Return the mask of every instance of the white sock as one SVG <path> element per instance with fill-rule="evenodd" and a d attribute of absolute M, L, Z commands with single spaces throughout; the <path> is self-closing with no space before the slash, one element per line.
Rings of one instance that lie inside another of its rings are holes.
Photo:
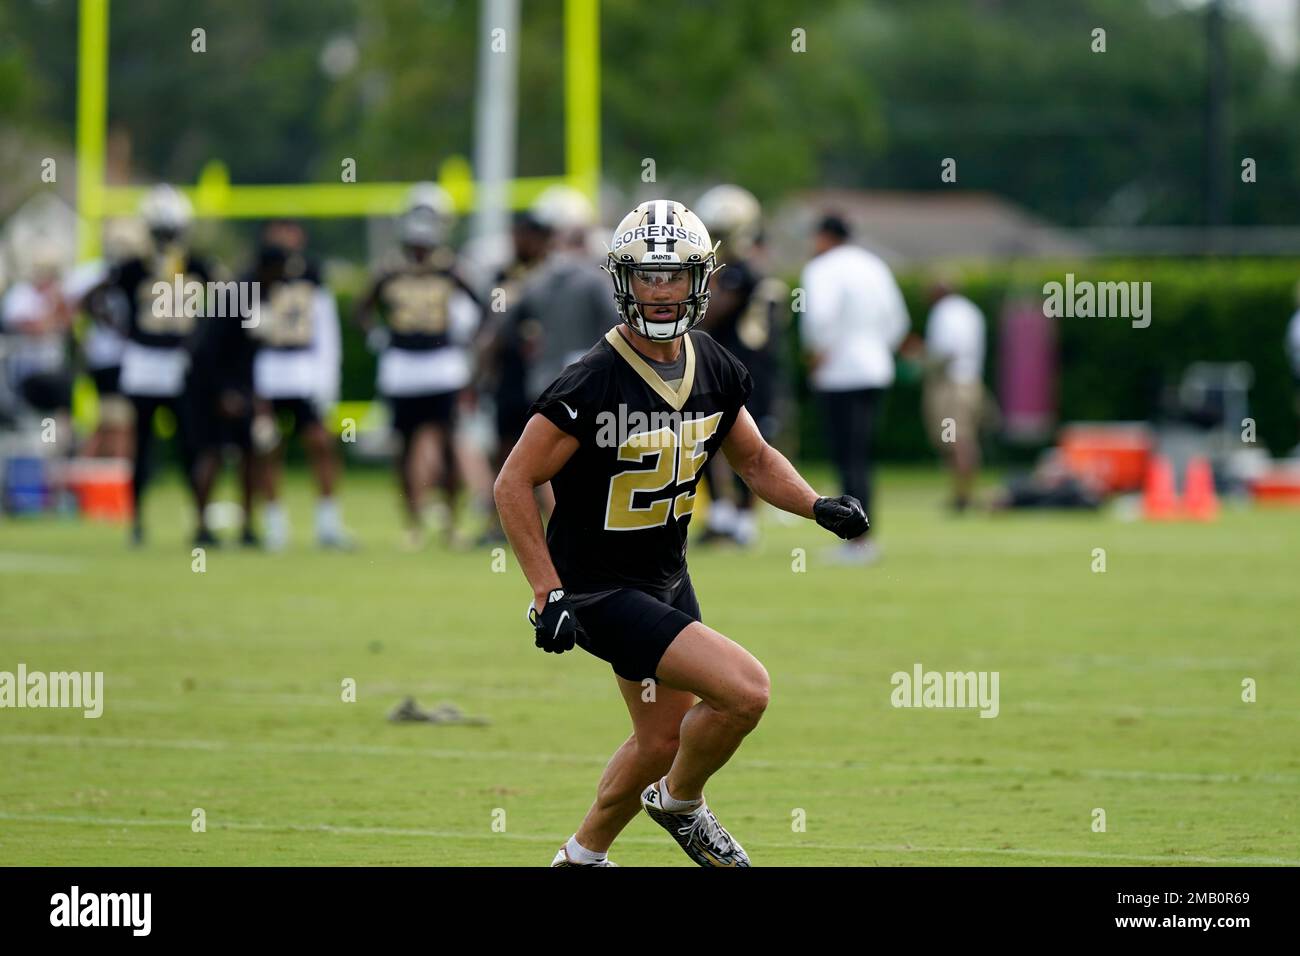
<path fill-rule="evenodd" d="M 282 541 L 288 537 L 288 516 L 283 506 L 277 501 L 268 501 L 263 507 L 263 520 L 267 537 Z"/>
<path fill-rule="evenodd" d="M 676 813 L 682 813 L 691 811 L 699 807 L 703 802 L 702 798 L 691 800 L 678 800 L 672 797 L 668 789 L 665 776 L 659 783 L 662 807 L 669 812 Z"/>
<path fill-rule="evenodd" d="M 724 498 L 720 498 L 710 502 L 707 525 L 715 533 L 731 534 L 735 526 L 737 510 L 732 502 Z"/>
<path fill-rule="evenodd" d="M 336 501 L 332 498 L 321 497 L 316 503 L 316 529 L 318 537 L 332 537 L 339 533 L 341 525 L 340 512 Z"/>
<path fill-rule="evenodd" d="M 566 853 L 571 862 L 582 865 L 592 865 L 607 860 L 607 852 L 597 852 L 587 849 L 577 842 L 576 833 L 567 840 L 565 847 Z"/>
<path fill-rule="evenodd" d="M 741 543 L 747 545 L 751 544 L 757 539 L 757 521 L 753 509 L 738 511 L 735 522 L 734 537 Z"/>

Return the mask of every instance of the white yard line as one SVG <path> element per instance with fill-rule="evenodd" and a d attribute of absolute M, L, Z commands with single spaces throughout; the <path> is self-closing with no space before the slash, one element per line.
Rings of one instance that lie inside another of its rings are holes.
<path fill-rule="evenodd" d="M 0 745 L 25 745 L 180 750 L 214 752 L 316 755 L 337 755 L 501 762 L 564 763 L 603 766 L 609 761 L 606 755 L 567 754 L 546 752 L 404 747 L 378 745 L 240 742 L 217 740 L 9 734 L 0 736 Z M 984 764 L 908 764 L 854 760 L 756 760 L 741 757 L 732 764 L 735 768 L 774 770 L 795 769 L 881 771 L 924 774 L 958 774 L 962 773 L 1100 779 L 1158 782 L 1275 784 L 1291 786 L 1300 784 L 1300 773 L 1228 773 L 1153 771 L 1092 768 L 1075 770 L 1056 767 L 1035 768 Z"/>
<path fill-rule="evenodd" d="M 25 574 L 55 574 L 78 573 L 85 568 L 84 562 L 62 556 L 12 552 L 0 552 L 0 573 Z"/>

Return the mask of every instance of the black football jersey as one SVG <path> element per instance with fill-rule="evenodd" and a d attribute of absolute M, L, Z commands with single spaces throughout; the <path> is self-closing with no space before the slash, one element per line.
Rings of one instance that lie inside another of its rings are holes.
<path fill-rule="evenodd" d="M 160 348 L 173 348 L 185 345 L 194 333 L 199 321 L 194 312 L 203 314 L 206 308 L 206 284 L 212 277 L 212 270 L 203 260 L 185 253 L 167 253 L 147 259 L 130 259 L 114 269 L 109 278 L 108 283 L 117 288 L 130 305 L 127 311 L 127 338 L 142 345 Z M 187 284 L 192 282 L 204 284 L 204 292 L 193 302 Z M 181 293 L 178 299 L 176 292 L 178 278 Z M 197 304 L 197 309 L 187 307 Z"/>
<path fill-rule="evenodd" d="M 751 393 L 752 381 L 746 368 L 707 334 L 695 330 L 684 337 L 685 375 L 676 390 L 666 384 L 616 327 L 550 385 L 530 408 L 579 440 L 579 447 L 551 482 L 557 503 L 547 527 L 548 549 L 565 588 L 578 594 L 629 586 L 655 590 L 673 588 L 686 573 L 687 530 L 695 501 L 695 490 L 708 458 L 718 450 Z"/>
<path fill-rule="evenodd" d="M 257 324 L 248 327 L 249 335 L 259 348 L 286 350 L 306 349 L 312 347 L 315 337 L 315 299 L 324 284 L 317 264 L 298 256 L 289 259 L 284 275 L 268 281 L 254 271 L 245 278 L 246 282 L 259 281 L 259 311 Z"/>
<path fill-rule="evenodd" d="M 432 261 L 428 263 L 407 263 L 378 280 L 376 305 L 390 332 L 392 346 L 412 350 L 434 350 L 448 345 L 452 297 L 460 291 L 477 301 L 475 294 L 450 266 L 442 262 Z"/>
<path fill-rule="evenodd" d="M 735 305 L 712 329 L 712 333 L 722 345 L 744 364 L 756 382 L 751 408 L 756 417 L 769 407 L 780 389 L 780 357 L 784 349 L 783 332 L 789 312 L 789 288 L 783 281 L 770 277 L 765 277 L 744 260 L 726 265 L 716 276 L 718 288 L 733 291 Z M 718 305 L 720 300 L 716 296 L 710 307 L 711 313 Z"/>

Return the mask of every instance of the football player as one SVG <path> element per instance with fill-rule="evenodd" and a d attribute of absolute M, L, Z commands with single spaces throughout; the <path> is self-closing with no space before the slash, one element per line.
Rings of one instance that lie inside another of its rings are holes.
<path fill-rule="evenodd" d="M 388 400 L 401 445 L 396 465 L 407 521 L 407 546 L 414 551 L 424 544 L 423 506 L 426 490 L 439 483 L 445 491 L 449 516 L 447 526 L 449 541 L 454 538 L 456 463 L 455 423 L 459 396 L 472 377 L 468 347 L 479 325 L 479 301 L 455 269 L 455 256 L 446 244 L 454 213 L 451 197 L 436 184 L 423 184 L 415 189 L 399 225 L 404 260 L 394 269 L 380 276 L 357 305 L 356 320 L 366 333 L 369 346 L 379 354 L 376 390 Z"/>
<path fill-rule="evenodd" d="M 140 544 L 144 537 L 141 504 L 151 473 L 154 434 L 153 419 L 158 409 L 167 408 L 174 417 L 180 463 L 197 509 L 196 545 L 208 545 L 214 541 L 204 522 L 204 504 L 194 476 L 197 446 L 192 412 L 184 394 L 193 337 L 204 309 L 194 309 L 187 293 L 178 300 L 174 290 L 195 281 L 206 286 L 213 269 L 187 249 L 187 232 L 192 220 L 192 208 L 184 195 L 168 185 L 160 185 L 148 191 L 139 210 L 151 236 L 148 254 L 131 258 L 112 269 L 106 280 L 87 293 L 86 304 L 93 317 L 110 328 L 116 328 L 116 303 L 125 300 L 126 342 L 122 352 L 119 386 L 133 408 L 135 443 L 132 477 L 133 509 L 132 544 Z"/>
<path fill-rule="evenodd" d="M 768 702 L 769 680 L 763 665 L 738 644 L 703 623 L 685 561 L 686 534 L 702 469 L 719 449 L 760 498 L 849 538 L 863 534 L 869 522 L 856 499 L 820 497 L 779 452 L 767 444 L 745 406 L 753 385 L 746 368 L 705 333 L 692 330 L 707 313 L 710 279 L 717 266 L 714 247 L 700 219 L 678 201 L 656 200 L 639 204 L 617 227 L 606 262 L 620 319 L 578 362 L 568 367 L 532 406 L 533 414 L 494 487 L 502 523 L 535 597 L 529 611 L 537 648 L 559 654 L 577 645 L 611 664 L 630 714 L 633 733 L 611 759 L 600 781 L 596 800 L 578 830 L 557 853 L 552 866 L 609 866 L 608 847 L 641 807 L 701 866 L 749 866 L 747 854 L 717 820 L 703 799 L 703 787 L 757 724 Z M 557 505 L 544 534 L 532 489 L 550 480 Z"/>
<path fill-rule="evenodd" d="M 504 311 L 500 313 L 484 313 L 484 324 L 480 331 L 477 367 L 482 379 L 483 391 L 491 395 L 495 413 L 496 444 L 491 463 L 494 475 L 498 472 L 526 425 L 531 398 L 527 393 L 527 360 L 515 322 L 505 320 L 518 306 L 524 284 L 546 255 L 552 232 L 530 209 L 516 214 L 512 226 L 513 261 L 496 273 L 493 295 L 501 295 Z M 488 525 L 478 542 L 484 546 L 506 542 L 494 507 L 488 517 Z"/>
<path fill-rule="evenodd" d="M 755 261 L 761 238 L 761 208 L 756 198 L 742 187 L 726 184 L 712 188 L 701 197 L 695 209 L 713 238 L 719 241 L 719 251 L 728 266 L 713 274 L 710 310 L 700 326 L 739 359 L 750 373 L 755 387 L 746 406 L 766 441 L 774 441 L 780 426 L 781 370 L 781 338 L 788 312 L 789 288 L 782 280 L 763 276 Z M 744 546 L 753 544 L 758 534 L 753 494 L 719 456 L 712 459 L 706 477 L 712 498 L 707 514 L 707 538 L 729 538 Z"/>
<path fill-rule="evenodd" d="M 237 455 L 242 509 L 241 546 L 253 548 L 263 546 L 253 527 L 254 501 L 260 465 L 253 443 L 253 422 L 258 402 L 254 394 L 253 366 L 259 343 L 245 322 L 254 317 L 228 316 L 204 323 L 196 338 L 187 390 L 198 427 L 200 449 L 196 465 L 196 481 L 204 501 L 209 499 L 229 449 Z M 259 250 L 256 265 L 240 282 L 258 289 L 284 263 L 282 252 L 264 244 Z M 264 422 L 263 435 L 272 440 L 276 433 L 269 415 Z M 260 302 L 256 321 L 261 321 Z"/>
<path fill-rule="evenodd" d="M 120 288 L 114 287 L 105 292 L 101 310 L 105 321 L 92 321 L 85 330 L 80 344 L 85 365 L 98 393 L 98 423 L 84 451 L 88 457 L 129 458 L 134 447 L 131 404 L 120 390 L 121 361 L 126 342 L 125 330 L 132 305 Z M 149 235 L 143 222 L 133 217 L 106 221 L 103 236 L 104 259 L 85 263 L 74 272 L 74 282 L 82 290 L 99 285 L 112 269 L 132 258 L 145 255 L 149 247 Z"/>
<path fill-rule="evenodd" d="M 279 498 L 283 443 L 268 425 L 270 418 L 292 417 L 293 431 L 306 449 L 318 490 L 315 519 L 317 543 L 324 549 L 350 550 L 353 540 L 344 528 L 335 494 L 341 464 L 332 437 L 321 420 L 325 407 L 337 398 L 341 356 L 339 323 L 335 299 L 322 280 L 317 266 L 305 256 L 306 232 L 297 222 L 280 220 L 268 223 L 262 234 L 257 273 L 260 302 L 257 321 L 248 328 L 257 345 L 253 363 L 253 388 L 259 405 L 252 436 L 260 453 L 259 470 L 265 499 L 263 529 L 266 549 L 274 551 L 284 550 L 289 540 L 289 518 Z"/>

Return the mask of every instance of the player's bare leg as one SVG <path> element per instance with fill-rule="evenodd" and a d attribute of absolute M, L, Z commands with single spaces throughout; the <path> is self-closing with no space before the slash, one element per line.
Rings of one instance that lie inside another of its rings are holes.
<path fill-rule="evenodd" d="M 965 508 L 970 502 L 980 463 L 980 448 L 978 442 L 967 433 L 958 436 L 951 453 L 951 464 L 954 482 L 954 505 L 960 510 Z"/>
<path fill-rule="evenodd" d="M 719 823 L 703 799 L 704 784 L 731 757 L 745 736 L 757 726 L 769 700 L 770 682 L 765 668 L 744 648 L 698 621 L 686 627 L 668 647 L 656 672 L 661 682 L 701 698 L 682 719 L 677 753 L 665 777 L 642 792 L 642 803 L 649 815 L 672 835 L 691 859 L 701 866 L 749 866 L 749 858 L 741 846 Z"/>
<path fill-rule="evenodd" d="M 239 471 L 241 494 L 241 502 L 243 509 L 243 525 L 240 542 L 245 546 L 257 546 L 261 543 L 254 529 L 254 509 L 258 476 L 256 454 L 250 449 L 246 448 L 240 451 Z"/>
<path fill-rule="evenodd" d="M 677 754 L 680 728 L 684 717 L 697 700 L 694 694 L 661 685 L 652 687 L 653 700 L 644 700 L 648 689 L 641 684 L 618 677 L 618 683 L 633 722 L 633 733 L 617 750 L 605 768 L 598 786 L 596 799 L 575 835 L 577 842 L 589 851 L 606 852 L 617 836 L 641 810 L 641 795 L 647 786 L 659 780 L 668 770 Z"/>
<path fill-rule="evenodd" d="M 334 446 L 334 438 L 319 421 L 312 421 L 302 430 L 302 441 L 310 459 L 318 491 L 316 511 L 316 535 L 320 547 L 346 550 L 352 548 L 352 541 L 344 529 L 334 493 L 340 469 L 338 454 Z"/>
<path fill-rule="evenodd" d="M 416 428 L 405 442 L 397 463 L 408 528 L 408 547 L 414 550 L 424 545 L 423 513 L 426 490 L 432 486 L 437 465 L 436 430 L 433 425 L 425 424 Z"/>
<path fill-rule="evenodd" d="M 278 441 L 274 447 L 257 455 L 255 461 L 256 481 L 263 503 L 264 547 L 270 551 L 282 551 L 288 544 L 288 517 L 279 498 L 279 490 L 283 441 Z"/>
<path fill-rule="evenodd" d="M 303 429 L 302 440 L 309 457 L 320 497 L 329 498 L 333 496 L 339 470 L 338 460 L 333 445 L 333 438 L 321 423 L 314 421 Z"/>
<path fill-rule="evenodd" d="M 429 428 L 431 437 L 429 445 L 429 470 L 427 487 L 442 490 L 442 500 L 435 499 L 436 516 L 435 524 L 443 529 L 446 545 L 456 546 L 456 493 L 460 484 L 456 471 L 458 466 L 452 436 L 448 428 L 441 424 L 430 424 Z"/>
<path fill-rule="evenodd" d="M 492 497 L 492 486 L 495 476 L 488 458 L 472 434 L 458 429 L 453 442 L 455 456 L 462 482 L 468 490 L 477 521 L 485 519 L 491 524 L 495 519 L 495 507 Z"/>
<path fill-rule="evenodd" d="M 669 646 L 658 667 L 660 682 L 698 696 L 701 700 L 683 717 L 678 752 L 666 779 L 671 793 L 678 800 L 700 799 L 705 782 L 731 757 L 745 736 L 757 726 L 769 700 L 770 682 L 765 667 L 744 648 L 708 626 L 697 621 L 686 628 Z"/>

